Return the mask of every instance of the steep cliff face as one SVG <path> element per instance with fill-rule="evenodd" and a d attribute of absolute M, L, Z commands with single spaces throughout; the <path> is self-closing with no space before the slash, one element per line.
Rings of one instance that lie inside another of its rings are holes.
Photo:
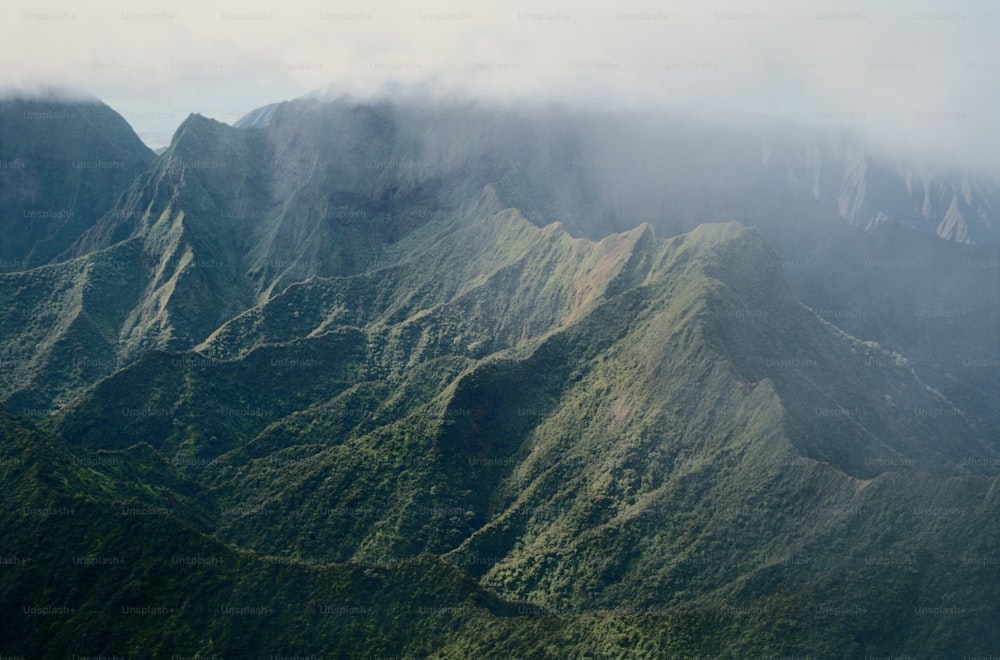
<path fill-rule="evenodd" d="M 850 225 L 869 231 L 888 223 L 935 235 L 946 240 L 961 243 L 991 244 L 1000 240 L 1000 222 L 997 217 L 998 191 L 995 182 L 965 173 L 900 161 L 866 148 L 859 139 L 848 133 L 810 133 L 801 128 L 784 129 L 775 125 L 762 127 L 763 167 L 786 176 L 790 184 L 807 191 L 826 208 L 833 210 Z"/>

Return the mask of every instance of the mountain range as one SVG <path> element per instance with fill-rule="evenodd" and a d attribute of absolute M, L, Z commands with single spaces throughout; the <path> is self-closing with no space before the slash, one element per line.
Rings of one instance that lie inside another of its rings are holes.
<path fill-rule="evenodd" d="M 882 158 L 846 132 L 822 132 L 769 120 L 737 129 L 672 118 L 462 103 L 307 98 L 260 108 L 232 126 L 192 114 L 159 156 L 146 149 L 119 115 L 103 104 L 16 99 L 0 105 L 0 163 L 20 163 L 1 172 L 0 395 L 4 484 L 0 653 L 20 655 L 282 655 L 502 657 L 982 655 L 997 650 L 1000 439 L 1000 229 L 993 181 Z"/>

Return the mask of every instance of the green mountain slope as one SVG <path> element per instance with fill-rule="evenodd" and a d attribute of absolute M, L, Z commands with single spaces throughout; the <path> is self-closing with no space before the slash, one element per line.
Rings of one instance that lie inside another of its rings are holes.
<path fill-rule="evenodd" d="M 142 269 L 126 264 L 129 279 L 140 291 L 124 321 L 95 305 L 81 311 L 107 329 L 99 360 L 126 365 L 151 349 L 182 351 L 200 344 L 231 319 L 310 277 L 350 276 L 371 270 L 387 271 L 435 242 L 442 228 L 454 229 L 509 205 L 540 227 L 558 219 L 571 234 L 599 238 L 648 221 L 661 236 L 673 235 L 714 219 L 738 219 L 758 225 L 779 252 L 778 259 L 797 297 L 823 317 L 856 337 L 878 342 L 907 357 L 928 384 L 960 405 L 981 429 L 996 426 L 997 354 L 996 247 L 961 246 L 919 234 L 944 217 L 948 197 L 961 196 L 963 223 L 981 222 L 974 240 L 989 241 L 991 190 L 987 183 L 925 172 L 899 171 L 842 135 L 822 139 L 804 130 L 773 126 L 747 132 L 710 130 L 652 118 L 602 116 L 556 109 L 492 108 L 479 105 L 301 100 L 275 105 L 238 129 L 195 115 L 179 127 L 171 146 L 63 256 L 83 256 L 133 240 L 141 242 Z M 37 377 L 31 391 L 4 388 L 7 410 L 51 408 L 53 391 L 58 405 L 85 383 L 50 373 Z M 64 341 L 79 344 L 94 340 L 71 322 L 80 314 L 71 309 L 54 324 L 70 332 Z M 5 360 L 23 364 L 52 362 L 44 349 L 10 351 Z M 42 301 L 25 300 L 14 314 L 38 317 Z M 882 218 L 863 233 L 844 224 L 865 225 L 869 216 Z M 838 206 L 840 198 L 856 200 L 849 213 Z M 922 189 L 928 197 L 925 206 L 914 207 Z M 442 257 L 455 261 L 468 245 Z"/>
<path fill-rule="evenodd" d="M 422 105 L 303 101 L 275 105 L 236 128 L 192 115 L 165 151 L 45 265 L 0 275 L 0 407 L 0 463 L 4 484 L 0 526 L 9 540 L 0 558 L 0 656 L 107 655 L 561 657 L 949 656 L 990 654 L 997 648 L 1000 454 L 995 428 L 995 247 L 949 244 L 885 217 L 862 233 L 850 227 L 897 197 L 902 211 L 920 192 L 855 195 L 850 217 L 830 216 L 828 204 L 846 184 L 838 169 L 801 159 L 796 146 L 731 135 L 679 134 L 663 126 L 616 125 L 600 133 L 598 117 Z M 930 223 L 954 185 L 927 180 Z M 991 190 L 977 182 L 959 212 L 988 207 Z M 674 161 L 709 144 L 689 170 L 649 165 Z M 727 143 L 739 147 L 712 178 L 708 173 Z M 750 218 L 761 228 L 702 220 Z M 952 239 L 974 225 L 950 223 Z M 977 237 L 993 230 L 982 212 Z"/>
<path fill-rule="evenodd" d="M 144 298 L 144 277 L 150 265 L 139 242 L 133 240 L 75 259 L 22 272 L 0 274 L 0 327 L 4 340 L 0 345 L 0 401 L 8 411 L 23 416 L 41 418 L 89 385 L 126 364 L 121 329 Z"/>
<path fill-rule="evenodd" d="M 376 189 L 364 190 L 355 173 L 357 159 L 399 161 L 386 150 L 402 148 L 391 139 L 369 144 L 364 136 L 378 129 L 385 120 L 371 113 L 358 113 L 338 122 L 315 110 L 305 125 L 266 131 L 238 130 L 194 115 L 179 128 L 170 148 L 157 158 L 150 171 L 137 176 L 134 168 L 127 172 L 132 184 L 106 213 L 97 213 L 63 256 L 71 259 L 48 270 L 0 276 L 0 297 L 9 305 L 3 312 L 3 362 L 15 368 L 3 378 L 0 400 L 10 412 L 44 415 L 83 388 L 153 349 L 186 350 L 202 341 L 227 320 L 295 283 L 313 276 L 354 272 L 372 265 L 385 246 L 432 219 L 465 217 L 465 180 L 421 182 L 403 191 L 399 168 L 386 167 L 386 178 Z M 305 129 L 319 131 L 324 140 L 305 142 L 299 133 Z M 79 354 L 75 368 L 66 356 L 81 347 L 91 347 Z M 331 190 L 330 181 L 342 182 Z"/>
<path fill-rule="evenodd" d="M 244 657 L 314 653 L 343 655 L 432 653 L 462 625 L 489 627 L 487 621 L 516 615 L 517 607 L 490 596 L 454 568 L 429 556 L 388 568 L 354 564 L 324 565 L 257 555 L 223 545 L 190 525 L 179 497 L 168 489 L 143 498 L 128 490 L 128 479 L 114 471 L 135 460 L 128 452 L 75 457 L 59 441 L 5 415 L 0 415 L 1 466 L 5 485 L 2 520 L 6 534 L 0 590 L 0 641 L 5 653 L 39 658 L 66 655 L 201 655 L 219 653 Z"/>
<path fill-rule="evenodd" d="M 139 139 L 125 120 L 109 107 L 96 101 L 76 102 L 21 98 L 0 99 L 0 236 L 0 273 L 28 269 L 54 261 L 113 207 L 119 196 L 152 161 L 154 155 Z"/>
<path fill-rule="evenodd" d="M 55 427 L 73 446 L 119 450 L 141 439 L 149 443 L 196 493 L 214 538 L 257 553 L 301 560 L 394 566 L 430 553 L 470 575 L 492 592 L 546 612 L 598 621 L 596 630 L 635 630 L 640 640 L 659 639 L 647 626 L 676 625 L 688 635 L 658 648 L 714 649 L 721 654 L 776 652 L 871 653 L 970 648 L 964 635 L 998 614 L 985 585 L 996 576 L 950 550 L 958 545 L 968 557 L 990 557 L 996 546 L 996 457 L 989 443 L 956 408 L 906 369 L 880 369 L 893 355 L 845 335 L 795 302 L 761 233 L 735 225 L 707 225 L 675 239 L 658 239 L 645 227 L 592 244 L 501 211 L 464 230 L 439 232 L 397 267 L 298 284 L 222 327 L 196 354 L 153 354 L 101 383 L 60 413 Z M 499 624 L 482 643 L 458 636 L 445 648 L 495 650 L 537 634 Z M 573 617 L 554 632 L 555 639 L 580 625 Z M 508 319 L 519 319 L 520 334 L 503 331 Z M 442 257 L 466 245 L 454 264 Z M 775 627 L 774 615 L 788 618 L 788 627 Z"/>

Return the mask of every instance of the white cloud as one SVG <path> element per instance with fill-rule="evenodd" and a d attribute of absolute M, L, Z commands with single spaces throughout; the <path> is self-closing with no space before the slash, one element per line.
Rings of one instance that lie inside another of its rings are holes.
<path fill-rule="evenodd" d="M 900 2 L 892 5 L 842 1 L 775 0 L 762 2 L 557 2 L 411 3 L 400 0 L 372 2 L 181 2 L 100 0 L 89 2 L 13 0 L 0 9 L 0 80 L 7 85 L 56 84 L 88 90 L 122 112 L 149 142 L 162 143 L 190 111 L 229 121 L 264 103 L 290 98 L 327 86 L 368 94 L 390 81 L 430 81 L 486 97 L 576 99 L 587 103 L 630 107 L 650 105 L 730 119 L 762 113 L 819 123 L 845 122 L 873 132 L 894 145 L 1000 170 L 1000 131 L 994 128 L 1000 85 L 1000 48 L 997 44 L 998 12 L 985 0 L 952 3 Z"/>

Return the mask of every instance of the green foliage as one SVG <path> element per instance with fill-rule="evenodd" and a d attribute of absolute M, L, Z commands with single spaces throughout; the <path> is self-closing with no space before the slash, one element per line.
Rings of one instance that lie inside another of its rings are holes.
<path fill-rule="evenodd" d="M 797 302 L 763 233 L 732 222 L 663 240 L 646 224 L 595 242 L 573 237 L 557 222 L 540 227 L 499 201 L 539 195 L 529 169 L 491 177 L 456 175 L 456 154 L 424 158 L 412 125 L 396 123 L 386 107 L 334 118 L 305 102 L 280 107 L 268 128 L 240 131 L 197 116 L 184 123 L 171 146 L 82 242 L 86 256 L 0 279 L 3 403 L 22 419 L 0 414 L 1 528 L 9 539 L 0 571 L 2 652 L 33 656 L 72 654 L 373 655 L 538 657 L 858 655 L 987 653 L 997 646 L 997 494 L 993 446 L 985 431 L 909 369 L 881 369 L 892 354 L 846 335 Z M 423 164 L 357 171 L 357 161 Z M 300 121 L 317 129 L 303 146 Z"/>

